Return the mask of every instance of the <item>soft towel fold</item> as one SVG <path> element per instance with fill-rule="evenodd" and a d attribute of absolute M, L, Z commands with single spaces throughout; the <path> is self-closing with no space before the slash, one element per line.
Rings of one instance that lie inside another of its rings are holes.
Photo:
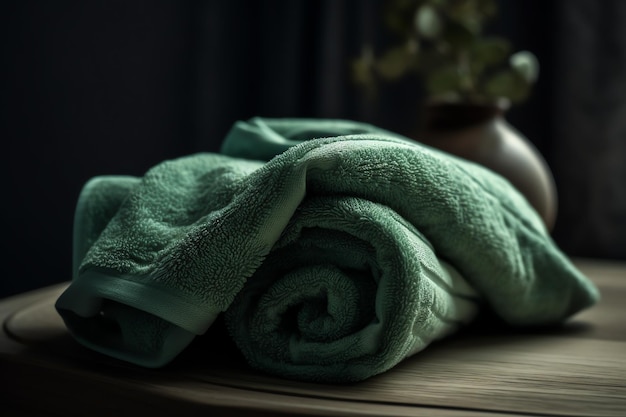
<path fill-rule="evenodd" d="M 342 120 L 255 119 L 237 123 L 226 138 L 221 154 L 198 154 L 158 164 L 142 178 L 102 177 L 91 180 L 82 191 L 76 210 L 74 243 L 75 277 L 57 302 L 57 308 L 76 339 L 98 351 L 145 366 L 161 366 L 174 358 L 198 335 L 205 333 L 219 314 L 224 311 L 228 330 L 252 366 L 278 375 L 305 380 L 332 382 L 358 381 L 384 371 L 475 317 L 479 299 L 507 322 L 516 325 L 556 324 L 598 299 L 597 289 L 575 269 L 551 240 L 536 213 L 507 181 L 487 170 L 370 125 Z"/>

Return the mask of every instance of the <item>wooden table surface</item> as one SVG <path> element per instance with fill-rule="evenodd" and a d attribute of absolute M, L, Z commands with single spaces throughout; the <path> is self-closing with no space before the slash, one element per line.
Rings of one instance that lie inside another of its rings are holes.
<path fill-rule="evenodd" d="M 79 346 L 68 334 L 52 305 L 67 284 L 60 284 L 0 301 L 0 321 L 4 324 L 0 340 L 0 413 L 4 416 L 18 415 L 85 416 L 161 416 L 213 415 L 258 416 L 269 415 L 344 416 L 359 415 L 382 416 L 537 416 L 626 416 L 626 264 L 580 260 L 576 263 L 600 288 L 602 300 L 598 305 L 579 314 L 559 328 L 516 332 L 509 329 L 470 326 L 457 335 L 436 343 L 388 372 L 360 383 L 348 385 L 326 385 L 294 382 L 261 374 L 249 368 L 227 337 L 219 337 L 219 325 L 212 338 L 201 337 L 171 364 L 159 370 L 144 369 L 103 356 Z"/>

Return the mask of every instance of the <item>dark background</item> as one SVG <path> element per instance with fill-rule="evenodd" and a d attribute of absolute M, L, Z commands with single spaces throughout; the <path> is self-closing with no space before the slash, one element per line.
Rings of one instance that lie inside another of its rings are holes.
<path fill-rule="evenodd" d="M 361 120 L 404 133 L 414 128 L 420 92 L 410 80 L 386 85 L 377 101 L 368 103 L 350 81 L 349 60 L 359 55 L 363 42 L 386 43 L 380 18 L 380 1 L 280 1 L 131 1 L 127 0 L 57 1 L 14 0 L 2 2 L 1 11 L 0 135 L 3 145 L 2 170 L 9 192 L 3 197 L 3 275 L 0 279 L 0 297 L 70 279 L 72 220 L 75 202 L 82 185 L 93 176 L 105 174 L 140 175 L 162 160 L 200 151 L 217 151 L 222 139 L 234 121 L 254 116 L 277 117 L 326 117 Z M 537 54 L 542 65 L 539 82 L 529 102 L 512 109 L 507 118 L 536 144 L 554 171 L 561 205 L 554 238 L 569 255 L 626 260 L 626 81 L 626 29 L 626 2 L 619 0 L 502 0 L 501 17 L 490 29 L 511 38 L 516 49 L 529 49 Z"/>

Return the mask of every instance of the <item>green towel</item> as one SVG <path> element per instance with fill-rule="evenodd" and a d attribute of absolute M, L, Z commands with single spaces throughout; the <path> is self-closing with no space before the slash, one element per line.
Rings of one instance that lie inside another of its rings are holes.
<path fill-rule="evenodd" d="M 337 120 L 257 118 L 233 125 L 220 154 L 200 153 L 157 164 L 142 177 L 96 177 L 85 185 L 77 203 L 74 231 L 74 278 L 57 302 L 57 308 L 75 339 L 97 351 L 144 366 L 159 367 L 174 359 L 198 334 L 211 339 L 211 325 L 222 312 L 232 338 L 252 366 L 275 375 L 308 381 L 343 382 L 363 380 L 386 370 L 473 319 L 479 308 L 487 308 L 512 325 L 538 325 L 558 323 L 598 300 L 598 292 L 553 243 L 537 214 L 507 181 L 484 168 L 421 145 L 393 133 L 366 124 Z"/>

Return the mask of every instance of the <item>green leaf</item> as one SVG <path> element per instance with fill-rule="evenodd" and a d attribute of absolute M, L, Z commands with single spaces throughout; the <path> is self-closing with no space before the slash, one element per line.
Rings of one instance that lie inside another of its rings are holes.
<path fill-rule="evenodd" d="M 428 76 L 426 80 L 426 86 L 429 92 L 434 95 L 438 95 L 457 90 L 461 87 L 462 80 L 456 67 L 449 67 L 433 73 Z"/>
<path fill-rule="evenodd" d="M 373 52 L 371 46 L 367 45 L 363 47 L 362 52 L 360 57 L 352 62 L 352 76 L 355 83 L 364 86 L 370 85 L 374 83 L 374 80 L 372 72 L 373 64 Z"/>
<path fill-rule="evenodd" d="M 449 22 L 446 27 L 442 37 L 443 41 L 450 47 L 455 50 L 467 50 L 473 43 L 476 37 L 476 35 L 466 26 L 462 24 L 454 22 Z"/>
<path fill-rule="evenodd" d="M 498 12 L 498 6 L 495 0 L 476 0 L 477 8 L 480 14 L 487 18 L 491 18 L 496 16 Z"/>
<path fill-rule="evenodd" d="M 527 98 L 530 90 L 530 84 L 518 73 L 511 69 L 499 71 L 484 83 L 484 92 L 493 98 L 497 98 L 504 97 L 508 98 L 513 102 L 520 102 Z"/>
<path fill-rule="evenodd" d="M 492 16 L 488 7 L 489 5 L 477 0 L 452 0 L 447 6 L 446 12 L 450 19 L 464 26 L 468 29 L 475 35 L 480 34 L 486 21 Z"/>
<path fill-rule="evenodd" d="M 415 59 L 415 55 L 411 54 L 406 45 L 391 48 L 379 59 L 375 62 L 375 69 L 380 76 L 386 79 L 395 79 L 405 74 Z"/>
<path fill-rule="evenodd" d="M 443 29 L 443 22 L 436 9 L 428 5 L 423 5 L 417 9 L 414 19 L 415 28 L 420 35 L 428 39 L 433 39 L 439 37 Z"/>
<path fill-rule="evenodd" d="M 471 59 L 480 62 L 484 68 L 485 67 L 504 62 L 510 52 L 510 43 L 506 39 L 499 37 L 486 37 L 488 38 L 478 39 L 472 44 L 471 51 Z"/>
<path fill-rule="evenodd" d="M 516 72 L 529 83 L 534 83 L 538 79 L 539 71 L 539 64 L 538 60 L 534 54 L 528 51 L 521 51 L 512 55 L 509 60 L 510 65 L 515 72 Z"/>
<path fill-rule="evenodd" d="M 449 17 L 453 20 L 459 22 L 463 22 L 467 19 L 475 19 L 477 14 L 476 6 L 476 2 L 471 0 L 465 0 L 461 1 L 452 1 L 447 4 L 446 10 Z"/>

